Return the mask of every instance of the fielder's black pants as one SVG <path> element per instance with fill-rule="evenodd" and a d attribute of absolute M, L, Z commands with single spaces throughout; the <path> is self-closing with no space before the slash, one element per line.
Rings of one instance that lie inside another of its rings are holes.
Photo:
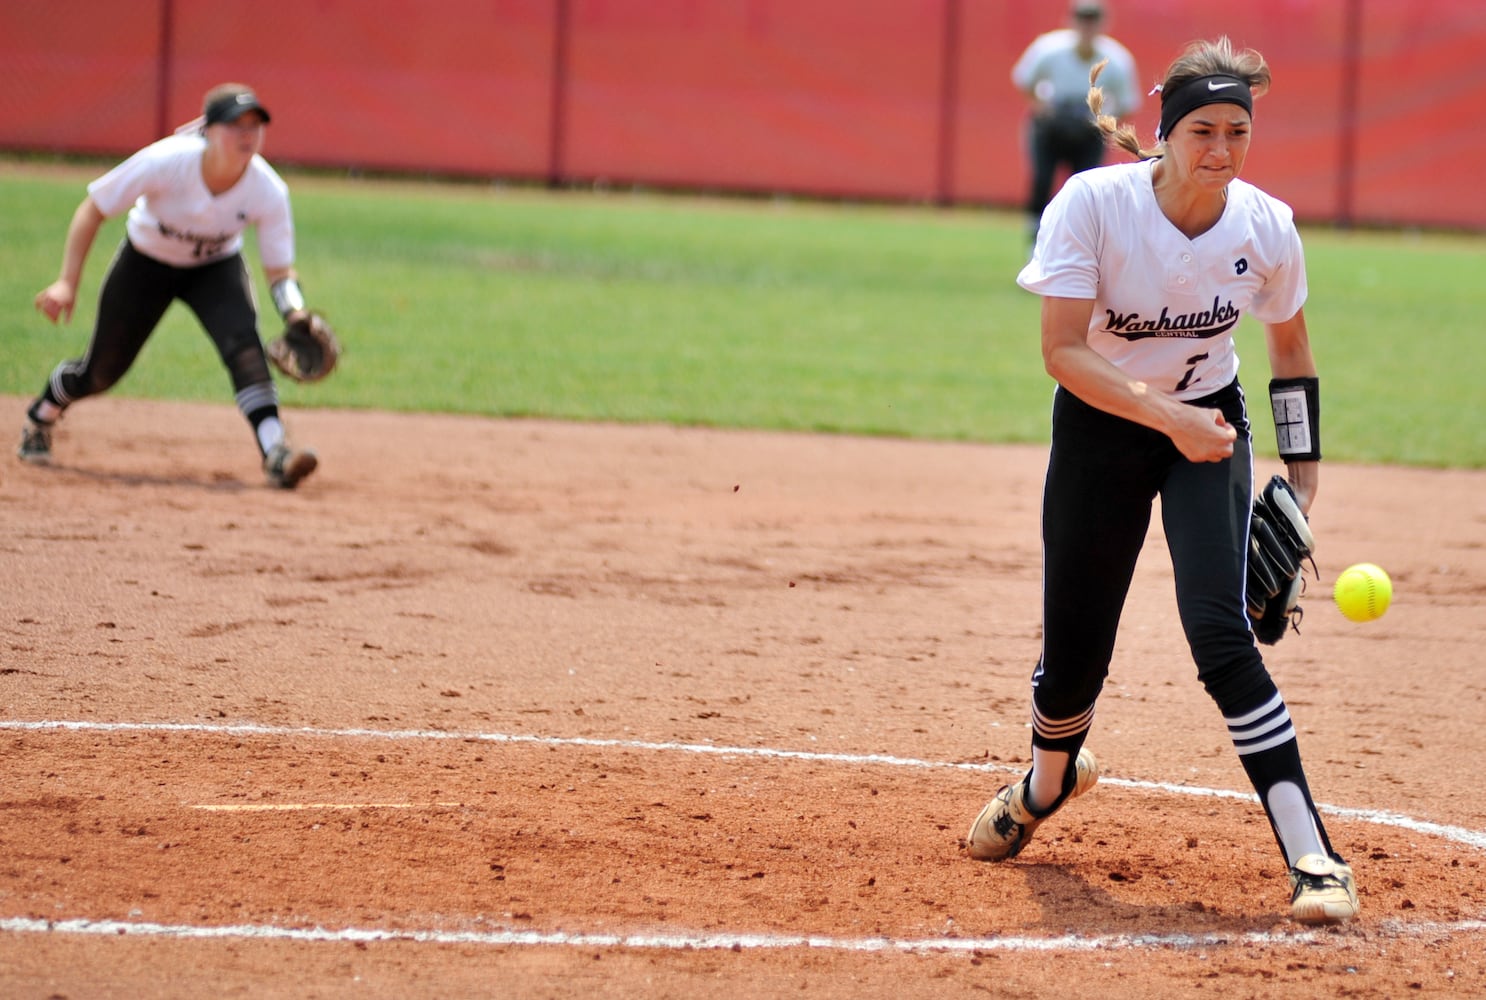
<path fill-rule="evenodd" d="M 241 254 L 187 269 L 166 264 L 140 253 L 126 240 L 121 244 L 102 282 L 94 331 L 85 356 L 58 366 L 49 381 L 46 397 L 61 407 L 82 398 L 107 391 L 127 372 L 173 301 L 179 298 L 196 314 L 232 377 L 234 391 L 272 380 L 257 329 L 257 314 L 247 270 Z"/>

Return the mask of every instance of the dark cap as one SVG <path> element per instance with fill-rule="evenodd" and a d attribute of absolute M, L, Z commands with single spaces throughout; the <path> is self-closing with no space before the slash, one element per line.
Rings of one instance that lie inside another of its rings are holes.
<path fill-rule="evenodd" d="M 1101 18 L 1105 11 L 1103 3 L 1098 0 L 1075 0 L 1071 5 L 1071 12 L 1074 16 L 1082 18 L 1095 19 Z"/>
<path fill-rule="evenodd" d="M 235 122 L 239 117 L 248 112 L 255 111 L 261 115 L 265 124 L 271 120 L 269 113 L 251 89 L 241 84 L 224 84 L 214 88 L 206 94 L 203 104 L 204 125 L 209 125 Z"/>

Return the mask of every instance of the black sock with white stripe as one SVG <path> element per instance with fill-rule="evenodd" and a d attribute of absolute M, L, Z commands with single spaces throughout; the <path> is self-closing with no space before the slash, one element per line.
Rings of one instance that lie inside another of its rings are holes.
<path fill-rule="evenodd" d="M 285 436 L 279 416 L 277 390 L 272 382 L 264 382 L 245 387 L 236 393 L 235 400 L 240 411 L 252 427 L 260 450 L 265 455 L 276 445 L 282 442 Z"/>
<path fill-rule="evenodd" d="M 1308 853 L 1332 853 L 1330 844 L 1312 799 L 1304 773 L 1294 727 L 1285 704 L 1277 690 L 1270 698 L 1254 709 L 1224 718 L 1244 768 L 1264 807 L 1277 841 L 1289 864 Z"/>

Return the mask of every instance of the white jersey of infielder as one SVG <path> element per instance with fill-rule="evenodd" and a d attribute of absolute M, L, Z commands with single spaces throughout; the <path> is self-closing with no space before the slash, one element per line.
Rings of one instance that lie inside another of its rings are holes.
<path fill-rule="evenodd" d="M 240 252 L 246 227 L 256 224 L 261 264 L 268 269 L 291 267 L 294 262 L 294 234 L 287 185 L 263 158 L 255 154 L 246 172 L 233 187 L 215 197 L 207 188 L 201 173 L 206 139 L 198 134 L 179 134 L 162 139 L 140 150 L 88 186 L 89 195 L 105 217 L 115 216 L 131 205 L 126 225 L 129 242 L 140 252 L 160 262 L 179 267 L 196 267 Z"/>
<path fill-rule="evenodd" d="M 1193 400 L 1223 389 L 1236 378 L 1239 363 L 1234 344 L 1234 330 L 1245 313 L 1266 324 L 1290 320 L 1305 303 L 1307 288 L 1302 244 L 1288 205 L 1238 178 L 1229 182 L 1224 213 L 1213 228 L 1190 240 L 1165 217 L 1157 202 L 1152 179 L 1153 160 L 1097 168 L 1072 175 L 1046 209 L 1032 258 L 1016 278 L 1020 286 L 1043 296 L 1095 300 L 1088 335 L 1088 345 L 1127 375 L 1182 400 Z"/>

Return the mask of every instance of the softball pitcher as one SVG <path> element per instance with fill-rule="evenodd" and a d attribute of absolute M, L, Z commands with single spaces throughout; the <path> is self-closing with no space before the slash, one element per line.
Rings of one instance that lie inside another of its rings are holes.
<path fill-rule="evenodd" d="M 1042 296 L 1041 344 L 1046 368 L 1056 381 L 1042 516 L 1044 574 L 1042 650 L 1032 678 L 1032 768 L 1019 782 L 1004 787 L 976 818 L 967 837 L 968 854 L 979 860 L 1003 860 L 1019 854 L 1041 821 L 1098 781 L 1098 763 L 1084 745 L 1112 656 L 1119 619 L 1158 494 L 1173 566 L 1180 619 L 1201 681 L 1219 709 L 1290 871 L 1292 917 L 1307 924 L 1351 919 L 1359 908 L 1351 870 L 1332 848 L 1309 791 L 1290 714 L 1262 659 L 1246 611 L 1245 586 L 1253 481 L 1250 429 L 1232 334 L 1245 313 L 1263 323 L 1276 394 L 1299 395 L 1304 434 L 1284 434 L 1280 451 L 1302 510 L 1309 511 L 1318 488 L 1318 383 L 1302 307 L 1308 290 L 1301 242 L 1288 206 L 1238 178 L 1251 139 L 1253 100 L 1268 89 L 1271 72 L 1257 51 L 1234 51 L 1224 38 L 1190 45 L 1169 67 L 1163 83 L 1157 148 L 1143 150 L 1131 129 L 1100 113 L 1103 132 L 1139 160 L 1076 174 L 1050 203 L 1019 285 Z"/>
<path fill-rule="evenodd" d="M 53 426 L 71 403 L 108 390 L 127 372 L 173 300 L 180 299 L 192 309 L 211 338 L 231 378 L 237 406 L 254 431 L 266 478 L 274 487 L 293 488 L 318 466 L 315 453 L 290 448 L 278 410 L 278 397 L 257 327 L 257 313 L 249 277 L 241 252 L 245 228 L 256 224 L 262 263 L 279 313 L 286 317 L 306 311 L 294 264 L 294 235 L 287 185 L 259 154 L 270 115 L 249 87 L 226 83 L 205 94 L 202 119 L 141 150 L 90 184 L 68 227 L 60 276 L 36 296 L 35 307 L 54 323 L 71 319 L 83 265 L 103 221 L 128 209 L 126 234 L 102 282 L 94 331 L 85 355 L 56 366 L 42 394 L 29 407 L 18 454 L 22 460 L 39 465 L 51 461 Z"/>

